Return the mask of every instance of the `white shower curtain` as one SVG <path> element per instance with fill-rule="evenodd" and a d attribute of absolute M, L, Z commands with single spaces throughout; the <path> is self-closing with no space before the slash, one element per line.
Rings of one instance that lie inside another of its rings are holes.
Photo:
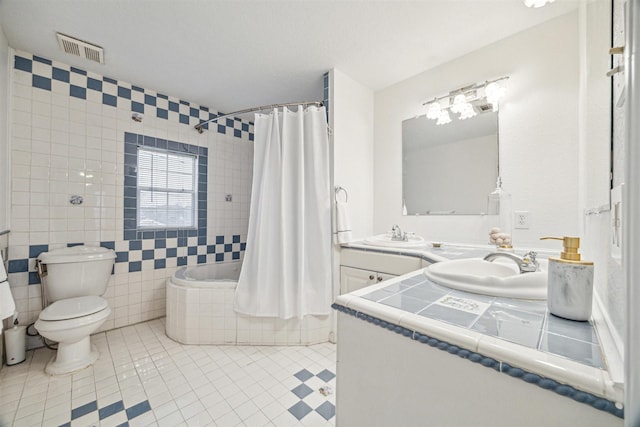
<path fill-rule="evenodd" d="M 245 315 L 283 318 L 302 317 L 309 314 L 324 315 L 329 314 L 331 301 L 331 213 L 329 173 L 329 149 L 325 108 L 310 107 L 306 109 L 299 107 L 296 113 L 285 108 L 281 113 L 276 109 L 270 114 L 256 114 L 255 123 L 254 168 L 247 245 L 242 268 L 236 291 L 234 305 L 235 311 Z"/>

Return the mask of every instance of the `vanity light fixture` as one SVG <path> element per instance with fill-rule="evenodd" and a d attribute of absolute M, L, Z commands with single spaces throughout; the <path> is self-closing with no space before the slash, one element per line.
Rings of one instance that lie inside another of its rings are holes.
<path fill-rule="evenodd" d="M 440 101 L 435 100 L 429 104 L 429 107 L 427 113 L 427 117 L 434 120 L 438 119 L 440 115 L 441 111 L 441 106 L 439 102 Z"/>
<path fill-rule="evenodd" d="M 533 8 L 537 8 L 545 6 L 547 4 L 553 3 L 556 0 L 524 0 L 524 4 L 528 7 Z"/>
<path fill-rule="evenodd" d="M 467 101 L 465 95 L 461 93 L 454 97 L 453 104 L 450 108 L 452 112 L 460 114 L 470 105 Z"/>
<path fill-rule="evenodd" d="M 492 106 L 494 111 L 498 111 L 498 103 L 500 99 L 504 96 L 506 92 L 506 88 L 500 85 L 499 82 L 491 82 L 486 86 L 485 91 L 486 96 L 487 100 Z"/>
<path fill-rule="evenodd" d="M 449 112 L 446 110 L 442 110 L 439 115 L 436 124 L 438 125 L 442 125 L 450 123 L 452 121 L 450 117 Z"/>
<path fill-rule="evenodd" d="M 477 114 L 473 107 L 470 103 L 465 103 L 459 117 L 461 121 L 462 120 L 465 120 L 469 118 L 471 118 L 477 115 Z"/>
<path fill-rule="evenodd" d="M 448 111 L 459 114 L 459 119 L 463 120 L 474 117 L 480 112 L 484 112 L 489 110 L 488 103 L 494 112 L 498 110 L 499 100 L 506 94 L 506 88 L 500 83 L 510 77 L 506 76 L 496 79 L 487 81 L 458 89 L 447 94 L 423 103 L 427 108 L 426 117 L 437 121 L 438 126 L 452 122 Z M 487 102 L 482 105 L 477 104 L 483 104 L 482 100 Z"/>

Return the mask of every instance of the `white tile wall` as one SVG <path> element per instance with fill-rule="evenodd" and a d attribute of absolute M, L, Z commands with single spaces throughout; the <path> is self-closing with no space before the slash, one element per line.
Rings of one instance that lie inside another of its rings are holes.
<path fill-rule="evenodd" d="M 208 244 L 215 244 L 216 235 L 241 235 L 242 242 L 246 241 L 252 172 L 253 142 L 227 134 L 220 134 L 214 129 L 199 134 L 192 126 L 147 115 L 141 123 L 132 122 L 130 103 L 119 102 L 117 107 L 102 104 L 102 93 L 87 89 L 87 100 L 70 97 L 68 84 L 52 80 L 51 92 L 32 86 L 32 74 L 19 70 L 12 70 L 11 125 L 11 161 L 12 165 L 10 259 L 29 258 L 29 245 L 48 244 L 50 249 L 73 243 L 98 244 L 102 241 L 116 241 L 116 250 L 128 250 L 128 241 L 123 240 L 124 133 L 129 132 L 177 141 L 209 148 L 208 187 Z M 106 330 L 163 316 L 165 312 L 165 280 L 175 272 L 177 258 L 167 258 L 167 268 L 155 270 L 144 261 L 142 272 L 128 273 L 127 263 L 117 263 L 105 295 L 113 312 L 101 329 Z M 40 285 L 28 285 L 28 273 L 11 273 L 10 280 L 22 324 L 35 322 L 41 309 Z M 69 196 L 83 195 L 84 203 L 80 206 L 71 206 Z M 116 94 L 115 86 L 103 82 L 103 92 Z M 233 194 L 233 203 L 225 202 L 225 194 Z M 101 80 L 102 76 L 88 72 L 88 77 Z M 54 62 L 53 66 L 69 69 L 68 65 Z M 33 61 L 34 73 L 43 65 Z M 133 90 L 132 99 L 142 94 Z M 152 241 L 144 241 L 145 248 L 150 244 L 153 249 Z M 71 78 L 84 78 L 71 72 Z"/>

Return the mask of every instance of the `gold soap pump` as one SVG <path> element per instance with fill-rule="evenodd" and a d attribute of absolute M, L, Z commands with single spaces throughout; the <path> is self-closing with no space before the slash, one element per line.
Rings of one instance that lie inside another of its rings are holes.
<path fill-rule="evenodd" d="M 588 321 L 591 315 L 593 288 L 593 274 L 594 264 L 590 261 L 583 261 L 579 252 L 580 237 L 541 237 L 541 240 L 553 239 L 563 241 L 563 249 L 559 258 L 549 257 L 547 292 L 547 305 L 550 312 L 554 315 L 568 319 L 580 321 Z"/>

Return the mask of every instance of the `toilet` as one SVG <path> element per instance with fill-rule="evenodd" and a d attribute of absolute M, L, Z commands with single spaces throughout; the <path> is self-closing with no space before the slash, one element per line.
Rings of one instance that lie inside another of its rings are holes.
<path fill-rule="evenodd" d="M 111 312 L 107 301 L 101 296 L 105 293 L 116 257 L 115 251 L 106 248 L 81 245 L 53 250 L 41 253 L 37 259 L 37 268 L 42 282 L 44 298 L 48 305 L 40 314 L 34 326 L 42 337 L 58 343 L 57 351 L 45 367 L 45 372 L 51 375 L 60 375 L 77 371 L 93 364 L 98 359 L 98 352 L 90 342 L 90 337 L 104 322 Z"/>

